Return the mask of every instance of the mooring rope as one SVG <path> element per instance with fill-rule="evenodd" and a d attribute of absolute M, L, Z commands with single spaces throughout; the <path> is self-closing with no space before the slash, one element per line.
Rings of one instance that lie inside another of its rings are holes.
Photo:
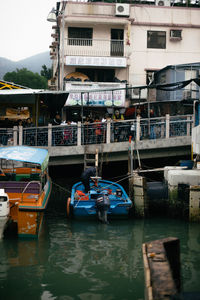
<path fill-rule="evenodd" d="M 51 183 L 53 184 L 59 188 L 60 189 L 64 190 L 64 191 L 69 193 L 70 195 L 71 193 L 71 191 L 54 182 Z"/>

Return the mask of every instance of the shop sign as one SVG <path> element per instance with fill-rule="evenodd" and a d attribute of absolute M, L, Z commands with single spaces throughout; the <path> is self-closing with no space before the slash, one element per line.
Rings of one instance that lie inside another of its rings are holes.
<path fill-rule="evenodd" d="M 125 90 L 123 85 L 123 89 L 116 90 L 112 91 L 106 90 L 108 91 L 99 91 L 95 92 L 93 91 L 86 93 L 88 92 L 83 93 L 77 92 L 69 93 L 69 95 L 65 104 L 65 106 L 80 105 L 87 106 L 85 105 L 92 106 L 124 106 L 125 104 Z M 91 91 L 91 86 L 90 89 Z M 81 96 L 82 93 L 82 97 Z"/>
<path fill-rule="evenodd" d="M 67 66 L 90 66 L 109 67 L 127 67 L 126 58 L 122 57 L 93 57 L 75 56 L 66 56 L 66 61 L 65 61 Z"/>

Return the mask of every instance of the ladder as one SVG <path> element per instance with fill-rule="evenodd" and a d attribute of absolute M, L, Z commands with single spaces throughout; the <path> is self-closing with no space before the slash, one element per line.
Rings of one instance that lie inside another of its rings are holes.
<path fill-rule="evenodd" d="M 103 156 L 101 152 L 101 156 L 98 149 L 97 147 L 94 152 L 94 150 L 92 151 L 86 144 L 84 154 L 84 170 L 90 167 L 95 167 L 97 172 L 97 176 L 101 176 L 102 172 Z"/>

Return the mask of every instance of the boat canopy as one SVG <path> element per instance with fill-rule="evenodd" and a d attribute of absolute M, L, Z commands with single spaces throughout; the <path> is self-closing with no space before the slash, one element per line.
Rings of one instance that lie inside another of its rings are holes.
<path fill-rule="evenodd" d="M 48 165 L 49 157 L 48 151 L 45 149 L 36 148 L 25 146 L 15 146 L 11 147 L 4 147 L 0 148 L 0 159 L 12 160 L 16 161 L 25 162 L 33 164 L 39 165 L 41 166 L 41 170 L 44 171 Z"/>

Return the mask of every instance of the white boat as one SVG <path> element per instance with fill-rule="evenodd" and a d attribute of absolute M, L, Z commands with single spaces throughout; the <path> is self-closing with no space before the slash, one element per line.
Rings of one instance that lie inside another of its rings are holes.
<path fill-rule="evenodd" d="M 7 194 L 4 189 L 0 189 L 0 239 L 2 239 L 4 232 L 6 226 L 9 218 L 10 208 L 9 202 L 9 198 Z"/>

